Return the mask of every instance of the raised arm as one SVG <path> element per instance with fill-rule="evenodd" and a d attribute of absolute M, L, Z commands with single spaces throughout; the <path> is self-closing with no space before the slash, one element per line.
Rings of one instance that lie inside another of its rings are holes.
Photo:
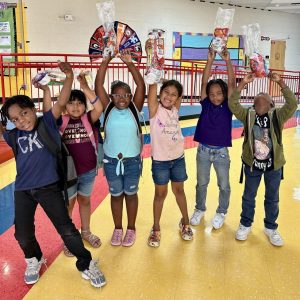
<path fill-rule="evenodd" d="M 221 58 L 225 61 L 227 67 L 228 79 L 228 96 L 229 98 L 236 86 L 236 80 L 235 75 L 232 64 L 230 58 L 230 54 L 227 48 L 225 48 L 223 52 L 220 54 Z"/>
<path fill-rule="evenodd" d="M 143 78 L 141 74 L 135 65 L 132 60 L 131 53 L 129 50 L 124 50 L 120 53 L 120 57 L 122 61 L 126 64 L 133 77 L 135 83 L 137 87 L 136 88 L 135 93 L 133 97 L 133 101 L 139 111 L 141 111 L 143 107 L 145 99 L 145 84 Z"/>
<path fill-rule="evenodd" d="M 41 85 L 40 83 L 33 81 L 32 82 L 32 83 L 34 87 L 42 90 L 43 92 L 43 112 L 45 112 L 49 111 L 52 107 L 52 101 L 50 89 L 48 85 Z"/>
<path fill-rule="evenodd" d="M 97 120 L 99 120 L 101 114 L 103 110 L 103 107 L 101 101 L 100 101 L 98 96 L 96 96 L 95 92 L 89 86 L 83 73 L 80 73 L 77 79 L 79 81 L 80 85 L 80 87 L 84 93 L 86 97 L 90 102 L 93 107 L 93 108 L 91 111 L 91 120 L 94 124 Z"/>
<path fill-rule="evenodd" d="M 268 77 L 273 81 L 277 83 L 280 87 L 284 97 L 286 101 L 284 105 L 277 111 L 277 116 L 280 123 L 280 124 L 284 124 L 288 119 L 292 117 L 298 106 L 297 104 L 297 100 L 295 96 L 295 95 L 285 83 L 284 81 L 279 74 L 275 73 L 270 73 Z"/>
<path fill-rule="evenodd" d="M 57 119 L 59 118 L 64 110 L 66 105 L 69 100 L 74 77 L 73 72 L 71 66 L 68 62 L 59 62 L 58 66 L 63 73 L 65 73 L 66 77 L 60 94 L 57 101 L 56 102 L 52 108 L 52 112 L 54 117 Z"/>
<path fill-rule="evenodd" d="M 95 81 L 95 90 L 96 94 L 100 99 L 103 106 L 103 110 L 105 110 L 110 101 L 109 96 L 104 87 L 105 77 L 108 67 L 109 62 L 112 60 L 111 56 L 108 57 L 104 59 L 104 57 L 102 61 L 102 62 L 97 72 L 96 78 Z"/>
<path fill-rule="evenodd" d="M 202 77 L 201 90 L 201 101 L 203 101 L 207 96 L 206 91 L 206 87 L 208 83 L 211 72 L 212 65 L 214 61 L 216 55 L 214 51 L 210 48 L 209 47 L 208 57 L 206 65 L 204 69 Z"/>
<path fill-rule="evenodd" d="M 250 74 L 247 74 L 239 84 L 237 88 L 233 91 L 229 98 L 228 104 L 231 111 L 235 116 L 238 119 L 245 124 L 246 120 L 247 113 L 247 109 L 242 106 L 239 101 L 241 92 L 247 84 L 253 81 L 254 80 L 254 76 L 251 72 Z"/>

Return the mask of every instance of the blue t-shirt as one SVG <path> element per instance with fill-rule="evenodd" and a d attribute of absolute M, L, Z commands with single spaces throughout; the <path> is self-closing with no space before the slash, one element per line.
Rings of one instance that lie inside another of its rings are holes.
<path fill-rule="evenodd" d="M 18 191 L 40 188 L 58 181 L 59 177 L 57 170 L 57 159 L 42 143 L 36 128 L 31 131 L 27 131 L 17 130 L 16 135 L 17 153 L 16 162 L 17 172 L 15 184 L 15 190 Z M 43 118 L 49 132 L 58 144 L 60 141 L 60 135 L 56 124 L 56 120 L 53 115 L 51 110 L 43 114 Z M 3 136 L 10 146 L 8 139 L 8 133 L 6 132 Z"/>
<path fill-rule="evenodd" d="M 231 134 L 232 124 L 232 114 L 228 106 L 228 99 L 226 98 L 223 103 L 217 106 L 215 105 L 206 97 L 201 103 L 202 107 L 202 110 L 200 115 L 198 121 L 194 137 L 194 141 L 204 144 L 214 146 L 227 147 L 232 146 L 232 138 Z"/>

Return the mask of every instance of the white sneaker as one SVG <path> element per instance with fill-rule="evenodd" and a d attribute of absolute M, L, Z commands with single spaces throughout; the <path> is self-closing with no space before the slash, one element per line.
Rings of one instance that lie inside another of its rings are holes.
<path fill-rule="evenodd" d="M 275 246 L 283 246 L 284 242 L 281 236 L 277 230 L 270 229 L 266 228 L 264 228 L 264 232 L 268 237 L 271 244 Z"/>
<path fill-rule="evenodd" d="M 206 212 L 196 209 L 195 209 L 193 214 L 190 220 L 190 225 L 191 225 L 195 226 L 200 224 L 201 220 L 205 213 Z"/>
<path fill-rule="evenodd" d="M 106 284 L 106 280 L 103 273 L 101 271 L 98 266 L 98 261 L 94 260 L 91 260 L 89 265 L 89 269 L 84 270 L 82 273 L 82 277 L 87 280 L 90 280 L 91 285 L 98 288 L 103 286 Z"/>
<path fill-rule="evenodd" d="M 235 237 L 237 240 L 241 240 L 242 241 L 247 240 L 248 235 L 251 231 L 251 226 L 249 227 L 247 227 L 241 224 L 239 224 L 238 230 L 236 232 Z"/>
<path fill-rule="evenodd" d="M 34 257 L 27 259 L 25 257 L 25 261 L 27 265 L 24 276 L 24 280 L 26 284 L 32 284 L 36 283 L 39 279 L 39 274 L 42 264 L 45 264 L 46 266 L 46 260 L 42 257 L 40 261 L 38 261 L 36 257 Z"/>
<path fill-rule="evenodd" d="M 223 225 L 225 220 L 226 214 L 222 213 L 216 213 L 212 220 L 212 225 L 214 229 L 220 229 Z"/>

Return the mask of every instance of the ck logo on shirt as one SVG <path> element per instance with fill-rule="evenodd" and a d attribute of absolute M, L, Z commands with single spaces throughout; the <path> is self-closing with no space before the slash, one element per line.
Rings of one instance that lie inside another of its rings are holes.
<path fill-rule="evenodd" d="M 38 140 L 37 136 L 37 132 L 36 130 L 34 134 L 30 134 L 27 136 L 19 137 L 18 140 L 18 144 L 23 154 L 34 151 L 34 147 L 38 148 L 39 149 L 43 148 L 43 144 Z"/>

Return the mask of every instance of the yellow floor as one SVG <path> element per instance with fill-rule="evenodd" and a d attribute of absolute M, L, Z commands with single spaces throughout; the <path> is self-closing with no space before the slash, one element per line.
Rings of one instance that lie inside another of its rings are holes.
<path fill-rule="evenodd" d="M 216 178 L 213 170 L 207 198 L 208 209 L 203 223 L 196 228 L 194 241 L 188 242 L 182 241 L 179 235 L 178 226 L 180 215 L 173 196 L 169 193 L 164 208 L 161 223 L 162 235 L 161 246 L 156 249 L 148 247 L 146 242 L 152 223 L 153 186 L 149 159 L 144 160 L 144 170 L 139 192 L 140 204 L 137 222 L 137 241 L 132 248 L 114 247 L 110 245 L 113 224 L 108 196 L 92 216 L 92 226 L 93 232 L 100 235 L 104 244 L 97 251 L 89 247 L 94 257 L 100 259 L 101 267 L 107 278 L 107 285 L 100 290 L 91 287 L 89 282 L 83 280 L 75 268 L 75 259 L 60 255 L 44 274 L 38 283 L 30 291 L 24 299 L 60 300 L 65 299 L 152 299 L 189 299 L 300 299 L 299 283 L 300 279 L 300 233 L 300 201 L 293 198 L 294 188 L 300 188 L 300 165 L 299 153 L 300 145 L 300 133 L 296 136 L 296 128 L 284 130 L 285 153 L 287 160 L 285 171 L 285 178 L 282 182 L 280 193 L 280 206 L 279 229 L 286 243 L 281 249 L 271 246 L 263 233 L 263 186 L 259 189 L 255 219 L 252 232 L 246 242 L 239 242 L 234 239 L 234 234 L 239 222 L 243 186 L 238 183 L 240 171 L 241 140 L 234 140 L 231 152 L 231 182 L 232 192 L 230 208 L 224 227 L 218 231 L 210 231 L 210 221 L 217 206 L 217 195 Z M 195 195 L 195 157 L 196 149 L 191 149 L 186 152 L 189 179 L 186 184 L 186 189 L 189 211 L 193 212 Z"/>

